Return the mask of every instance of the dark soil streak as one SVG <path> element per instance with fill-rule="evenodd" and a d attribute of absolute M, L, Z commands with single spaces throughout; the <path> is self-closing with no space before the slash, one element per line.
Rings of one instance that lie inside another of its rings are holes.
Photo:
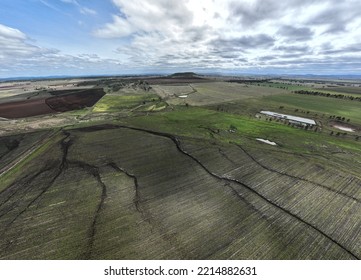
<path fill-rule="evenodd" d="M 349 254 L 356 259 L 360 258 L 357 256 L 348 249 L 341 244 L 336 240 L 319 229 L 314 225 L 304 220 L 296 214 L 293 213 L 281 206 L 272 201 L 251 187 L 236 179 L 226 177 L 218 175 L 212 172 L 206 168 L 206 166 L 195 157 L 182 149 L 179 139 L 173 135 L 166 133 L 160 132 L 144 129 L 127 126 L 119 125 L 118 128 L 124 128 L 147 133 L 154 135 L 163 137 L 167 138 L 171 140 L 175 143 L 177 149 L 183 154 L 189 157 L 205 170 L 208 174 L 222 181 L 233 182 L 247 189 L 261 198 L 265 201 L 277 208 L 291 216 L 295 219 L 311 228 L 332 242 L 337 245 Z"/>
<path fill-rule="evenodd" d="M 101 179 L 99 174 L 98 172 L 96 177 L 98 181 L 102 188 L 102 192 L 100 201 L 99 202 L 98 206 L 94 215 L 92 224 L 90 229 L 89 236 L 90 237 L 88 246 L 88 250 L 85 255 L 87 259 L 90 259 L 92 254 L 95 237 L 96 231 L 96 227 L 97 221 L 101 211 L 103 208 L 104 202 L 107 196 L 107 191 L 106 186 L 102 180 Z"/>
<path fill-rule="evenodd" d="M 133 179 L 135 188 L 135 195 L 133 201 L 137 211 L 143 214 L 142 211 L 139 206 L 140 202 L 139 186 L 137 177 L 133 174 L 129 173 L 129 171 L 125 170 L 125 169 L 118 166 L 113 162 L 111 162 L 107 164 L 118 172 L 122 172 L 126 174 L 129 177 Z"/>
<path fill-rule="evenodd" d="M 140 214 L 143 220 L 148 223 L 151 227 L 155 229 L 157 227 L 155 221 L 150 212 L 146 211 L 142 209 L 140 203 L 142 202 L 139 191 L 139 186 L 137 177 L 128 171 L 123 168 L 119 167 L 116 163 L 112 162 L 111 162 L 107 164 L 115 170 L 123 173 L 134 180 L 135 194 L 133 201 L 133 203 L 136 208 L 136 209 Z"/>
<path fill-rule="evenodd" d="M 28 100 L 39 95 L 40 94 L 39 90 L 38 92 L 35 92 L 31 94 L 31 95 L 26 98 Z"/>
<path fill-rule="evenodd" d="M 238 144 L 234 144 L 243 151 L 250 159 L 263 168 L 271 172 L 276 173 L 283 176 L 287 176 L 287 177 L 301 181 L 303 181 L 317 186 L 339 195 L 357 202 L 357 203 L 361 203 L 360 199 L 358 199 L 340 191 L 335 190 L 327 186 L 311 181 L 307 179 L 296 176 L 283 172 L 273 169 L 261 163 L 256 159 L 247 151 L 240 145 Z"/>
<path fill-rule="evenodd" d="M 215 138 L 214 134 L 215 136 L 215 134 L 218 135 L 220 131 L 218 130 L 220 129 L 217 129 L 201 125 L 197 127 L 207 130 L 212 138 Z"/>
<path fill-rule="evenodd" d="M 182 149 L 179 139 L 175 136 L 171 134 L 160 132 L 139 128 L 123 125 L 113 125 L 110 127 L 105 125 L 103 128 L 100 124 L 99 126 L 95 126 L 96 130 L 107 129 L 123 128 L 146 133 L 158 136 L 167 138 L 174 142 L 178 151 L 190 158 L 205 170 L 208 174 L 217 179 L 221 181 L 232 182 L 237 184 L 245 188 L 273 206 L 277 208 L 302 223 L 311 228 L 338 246 L 345 251 L 356 260 L 360 258 L 357 256 L 332 237 L 328 235 L 320 229 L 319 229 L 314 225 L 304 220 L 296 214 L 295 214 L 278 204 L 269 199 L 251 187 L 236 179 L 218 175 L 208 170 L 206 166 L 195 157 Z"/>
<path fill-rule="evenodd" d="M 95 177 L 97 181 L 101 187 L 102 191 L 101 195 L 100 200 L 94 214 L 93 218 L 88 234 L 88 246 L 86 251 L 82 257 L 82 258 L 87 259 L 91 259 L 93 251 L 94 244 L 96 232 L 96 228 L 99 216 L 104 206 L 105 199 L 107 198 L 107 188 L 105 184 L 102 180 L 99 172 L 99 168 L 95 166 L 79 161 L 68 161 L 69 164 L 77 166 L 83 169 L 90 174 Z"/>
<path fill-rule="evenodd" d="M 21 139 L 15 139 L 10 142 L 6 142 L 5 145 L 7 149 L 7 150 L 4 154 L 0 155 L 0 159 L 1 159 L 6 156 L 10 153 L 18 148 L 25 137 L 25 134 L 22 134 L 20 138 Z"/>
<path fill-rule="evenodd" d="M 144 209 L 140 206 L 140 202 L 142 202 L 139 191 L 139 186 L 137 177 L 128 171 L 123 168 L 119 167 L 115 162 L 111 162 L 106 165 L 112 167 L 115 171 L 121 172 L 125 174 L 134 180 L 135 188 L 135 196 L 133 201 L 136 208 L 142 217 L 144 221 L 148 223 L 152 229 L 151 232 L 154 230 L 160 233 L 162 239 L 170 244 L 183 258 L 187 259 L 192 258 L 188 254 L 180 245 L 176 238 L 176 234 L 172 234 L 166 233 L 164 229 L 160 223 L 154 218 L 150 212 Z"/>
<path fill-rule="evenodd" d="M 219 153 L 226 159 L 232 163 L 233 164 L 237 166 L 238 164 L 235 162 L 230 158 L 228 156 L 221 148 L 218 148 Z"/>
<path fill-rule="evenodd" d="M 52 186 L 55 181 L 63 172 L 63 170 L 67 168 L 67 156 L 68 150 L 73 141 L 67 139 L 71 135 L 65 131 L 64 133 L 65 136 L 61 142 L 61 147 L 63 154 L 61 163 L 59 166 L 59 170 L 43 190 L 21 211 L 17 214 L 15 218 L 11 220 L 9 224 L 6 226 L 5 233 L 11 225 L 25 212 Z"/>
<path fill-rule="evenodd" d="M 271 219 L 258 209 L 244 197 L 233 188 L 229 182 L 227 182 L 223 185 L 230 188 L 232 192 L 237 198 L 238 199 L 242 201 L 253 211 L 263 219 L 270 221 Z M 215 249 L 215 250 L 204 256 L 204 259 L 208 259 L 212 256 L 219 252 L 226 249 L 227 248 L 232 245 L 232 244 L 236 238 L 233 238 L 235 239 L 229 241 Z"/>
<path fill-rule="evenodd" d="M 262 217 L 260 218 L 262 218 L 269 221 L 270 220 L 272 220 L 263 212 L 258 209 L 250 202 L 241 194 L 233 187 L 231 185 L 228 181 L 225 185 L 226 186 L 230 188 L 232 192 L 238 199 L 243 201 L 245 203 L 256 213 Z"/>
<path fill-rule="evenodd" d="M 30 183 L 43 173 L 44 173 L 53 169 L 54 168 L 53 166 L 42 170 L 38 172 L 34 175 L 32 176 L 25 182 L 20 185 L 16 185 L 16 183 L 15 183 L 5 190 L 8 192 L 13 192 L 0 204 L 0 208 L 2 207 L 20 191 L 24 192 L 23 196 L 25 195 L 31 186 Z M 0 214 L 0 218 L 8 213 L 16 207 L 20 202 L 21 198 L 20 197 L 18 203 L 8 209 L 3 213 Z M 12 191 L 13 187 L 15 189 Z M 1 195 L 3 195 L 3 193 L 0 194 Z"/>

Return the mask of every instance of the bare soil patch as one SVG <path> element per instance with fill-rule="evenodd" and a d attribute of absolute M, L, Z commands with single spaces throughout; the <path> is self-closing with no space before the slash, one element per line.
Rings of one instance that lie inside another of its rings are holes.
<path fill-rule="evenodd" d="M 41 98 L 37 99 L 25 99 L 27 100 L 9 102 L 0 104 L 0 117 L 7 118 L 21 118 L 53 113 L 60 112 L 64 112 L 93 106 L 97 101 L 105 95 L 103 89 L 86 89 L 88 90 L 74 91 L 70 91 L 68 94 L 67 91 L 62 91 L 60 96 L 46 97 Z"/>
<path fill-rule="evenodd" d="M 28 117 L 45 114 L 55 113 L 57 111 L 55 111 L 48 106 L 45 102 L 45 98 L 41 99 L 38 99 L 22 101 L 12 102 L 0 104 L 0 117 L 9 118 L 19 118 Z"/>
<path fill-rule="evenodd" d="M 355 125 L 342 122 L 336 121 L 332 121 L 331 123 L 330 121 L 330 126 L 334 128 L 338 129 L 342 131 L 350 132 L 354 132 L 361 131 L 361 129 L 360 127 Z"/>
<path fill-rule="evenodd" d="M 68 94 L 65 94 L 58 96 L 51 97 L 46 99 L 46 103 L 49 107 L 58 112 L 63 112 L 80 109 L 93 106 L 97 101 L 105 95 L 103 89 L 90 89 L 92 90 L 87 90 L 79 92 L 72 92 Z"/>
<path fill-rule="evenodd" d="M 274 142 L 269 140 L 260 138 L 256 138 L 256 140 L 270 145 L 276 146 L 278 144 Z"/>

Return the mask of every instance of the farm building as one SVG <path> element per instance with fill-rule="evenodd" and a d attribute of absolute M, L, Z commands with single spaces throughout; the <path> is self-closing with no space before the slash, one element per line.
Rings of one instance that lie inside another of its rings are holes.
<path fill-rule="evenodd" d="M 261 111 L 260 113 L 265 115 L 273 117 L 279 119 L 283 120 L 287 120 L 290 123 L 302 126 L 308 126 L 312 127 L 316 125 L 316 123 L 314 120 L 306 118 L 289 115 L 283 114 L 278 113 L 269 111 Z"/>

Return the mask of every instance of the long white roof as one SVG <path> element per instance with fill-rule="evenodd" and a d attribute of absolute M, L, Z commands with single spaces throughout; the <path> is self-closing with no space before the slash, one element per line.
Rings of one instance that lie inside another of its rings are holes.
<path fill-rule="evenodd" d="M 267 115 L 272 116 L 289 120 L 291 120 L 308 124 L 312 125 L 316 125 L 316 123 L 315 121 L 311 119 L 305 118 L 289 115 L 279 113 L 268 111 L 261 111 L 260 113 Z"/>

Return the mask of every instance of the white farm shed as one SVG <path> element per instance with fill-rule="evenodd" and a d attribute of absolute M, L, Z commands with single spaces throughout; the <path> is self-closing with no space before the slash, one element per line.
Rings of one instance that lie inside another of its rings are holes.
<path fill-rule="evenodd" d="M 306 118 L 289 115 L 277 113 L 277 112 L 266 111 L 262 111 L 259 113 L 266 115 L 280 119 L 287 120 L 291 123 L 292 123 L 305 126 L 312 126 L 316 125 L 316 122 L 314 120 Z"/>

